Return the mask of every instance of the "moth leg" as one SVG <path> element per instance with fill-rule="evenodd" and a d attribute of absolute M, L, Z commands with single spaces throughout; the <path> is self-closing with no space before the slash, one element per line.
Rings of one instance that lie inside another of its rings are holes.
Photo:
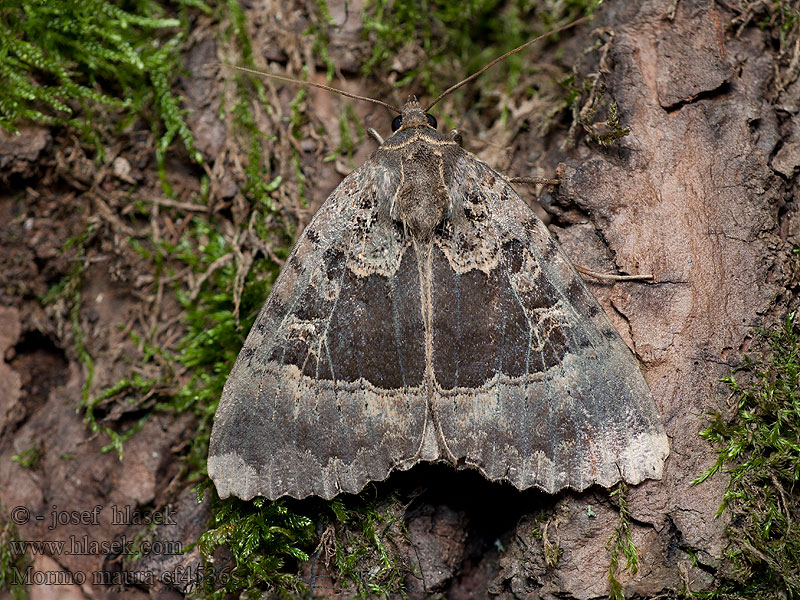
<path fill-rule="evenodd" d="M 653 281 L 653 275 L 622 275 L 602 273 L 591 270 L 576 264 L 572 263 L 575 269 L 582 275 L 591 277 L 602 280 L 619 281 Z"/>
<path fill-rule="evenodd" d="M 457 129 L 452 129 L 450 132 L 450 138 L 460 146 L 464 145 L 463 144 L 463 138 L 461 132 Z"/>
<path fill-rule="evenodd" d="M 367 127 L 367 133 L 379 144 L 377 145 L 382 145 L 384 144 L 384 140 L 380 134 L 373 128 L 369 127 L 368 129 Z"/>

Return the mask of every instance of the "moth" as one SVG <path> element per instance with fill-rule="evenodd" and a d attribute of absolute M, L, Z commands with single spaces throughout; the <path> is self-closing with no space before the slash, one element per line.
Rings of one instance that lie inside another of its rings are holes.
<path fill-rule="evenodd" d="M 521 490 L 535 486 L 547 492 L 660 478 L 670 448 L 653 399 L 635 358 L 548 231 L 503 176 L 461 147 L 456 136 L 438 132 L 435 119 L 412 98 L 392 123 L 393 134 L 327 198 L 297 242 L 251 330 L 226 383 L 214 420 L 207 467 L 220 497 L 333 497 L 342 492 L 357 493 L 368 483 L 428 460 L 478 470 L 491 480 L 509 482 Z"/>

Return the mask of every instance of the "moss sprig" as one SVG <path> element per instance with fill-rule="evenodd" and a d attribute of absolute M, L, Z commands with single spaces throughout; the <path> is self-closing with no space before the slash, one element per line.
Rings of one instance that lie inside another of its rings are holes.
<path fill-rule="evenodd" d="M 617 506 L 619 513 L 619 518 L 613 534 L 606 544 L 610 557 L 608 574 L 609 596 L 610 600 L 626 600 L 621 585 L 617 578 L 617 574 L 623 570 L 628 570 L 635 575 L 638 571 L 639 562 L 637 548 L 633 541 L 632 536 L 631 514 L 625 497 L 626 489 L 625 484 L 621 482 L 610 494 L 611 499 Z M 621 560 L 624 556 L 626 564 L 621 568 Z"/>

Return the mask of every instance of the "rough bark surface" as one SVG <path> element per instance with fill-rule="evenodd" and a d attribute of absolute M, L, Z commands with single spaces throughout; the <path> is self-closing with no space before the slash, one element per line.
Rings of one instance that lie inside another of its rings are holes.
<path fill-rule="evenodd" d="M 737 36 L 726 25 L 735 17 L 722 2 L 652 0 L 605 3 L 591 28 L 584 27 L 568 45 L 576 57 L 587 44 L 592 28 L 606 28 L 604 58 L 583 69 L 604 71 L 606 87 L 630 133 L 607 148 L 586 137 L 562 150 L 564 131 L 543 139 L 532 132 L 510 141 L 494 128 L 484 133 L 505 150 L 488 145 L 476 153 L 498 169 L 508 168 L 506 146 L 516 175 L 532 174 L 522 165 L 535 165 L 543 175 L 558 172 L 562 184 L 542 202 L 552 219 L 550 229 L 574 262 L 594 270 L 653 274 L 653 283 L 590 283 L 590 288 L 640 361 L 672 443 L 663 479 L 647 482 L 626 491 L 641 568 L 616 574 L 627 597 L 653 598 L 688 587 L 694 591 L 709 590 L 726 548 L 725 517 L 715 518 L 726 481 L 720 474 L 697 486 L 690 485 L 716 458 L 711 448 L 698 437 L 707 411 L 723 404 L 727 391 L 718 381 L 745 353 L 754 330 L 782 315 L 795 282 L 790 249 L 800 244 L 796 178 L 800 162 L 800 84 L 795 80 L 777 89 L 774 53 L 765 31 L 746 26 Z M 136 136 L 108 167 L 96 168 L 68 138 L 31 126 L 16 137 L 0 136 L 0 167 L 6 187 L 0 192 L 0 238 L 2 301 L 0 316 L 0 497 L 4 520 L 19 506 L 29 512 L 15 512 L 19 539 L 85 544 L 132 540 L 142 525 L 116 516 L 111 507 L 156 508 L 172 516 L 153 538 L 190 544 L 204 528 L 209 507 L 195 504 L 176 459 L 195 427 L 190 417 L 154 416 L 125 445 L 124 457 L 100 452 L 106 441 L 88 431 L 78 411 L 87 374 L 77 351 L 68 308 L 61 304 L 42 307 L 38 300 L 70 267 L 58 249 L 92 222 L 100 229 L 97 253 L 113 257 L 88 268 L 79 318 L 95 368 L 94 392 L 114 383 L 122 372 L 119 359 L 132 344 L 117 325 L 137 319 L 173 320 L 179 308 L 168 303 L 154 315 L 143 312 L 133 256 L 121 256 L 106 225 L 122 215 L 131 181 L 144 193 L 158 194 L 158 176 Z M 620 516 L 606 489 L 549 495 L 492 484 L 473 473 L 424 466 L 389 478 L 387 486 L 414 505 L 403 515 L 408 542 L 396 550 L 413 572 L 406 581 L 409 597 L 587 599 L 608 595 L 608 547 Z M 86 574 L 83 585 L 31 587 L 32 597 L 111 598 L 182 597 L 193 581 L 132 581 L 128 573 L 181 573 L 200 564 L 197 548 L 182 556 L 159 555 L 124 564 L 120 552 L 92 547 L 86 553 L 50 551 L 34 559 L 34 570 Z M 225 127 L 217 118 L 221 90 L 211 65 L 222 53 L 211 31 L 204 32 L 185 59 L 190 76 L 182 81 L 199 147 L 215 170 L 215 155 L 231 160 Z M 294 10 L 278 11 L 270 2 L 255 2 L 247 12 L 267 60 L 282 60 L 307 26 Z M 330 54 L 346 73 L 357 71 L 364 54 L 358 38 L 360 7 L 350 4 L 348 25 L 332 34 Z M 312 147 L 300 156 L 311 180 L 314 209 L 341 179 L 336 164 L 325 163 Z M 312 90 L 309 103 L 328 131 L 337 131 L 339 98 Z M 317 597 L 349 597 L 323 565 L 316 564 Z M 218 173 L 213 192 L 240 210 L 235 200 L 240 182 Z M 177 185 L 197 190 L 197 175 L 177 160 L 170 164 Z M 356 113 L 374 126 L 385 121 L 381 112 L 357 104 Z M 32 448 L 42 456 L 32 469 L 11 458 Z M 136 407 L 103 407 L 128 423 L 136 420 Z M 286 110 L 294 91 L 275 93 L 276 104 Z M 344 6 L 331 2 L 333 18 L 343 23 Z M 359 164 L 374 147 L 367 142 L 353 160 Z M 420 57 L 398 56 L 398 70 L 405 68 Z M 350 82 L 353 91 L 370 94 L 364 85 Z M 71 511 L 89 511 L 89 517 L 73 517 Z"/>

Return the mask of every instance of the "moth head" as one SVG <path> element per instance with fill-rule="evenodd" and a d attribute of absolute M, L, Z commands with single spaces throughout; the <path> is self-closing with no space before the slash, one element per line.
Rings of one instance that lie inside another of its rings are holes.
<path fill-rule="evenodd" d="M 436 129 L 437 125 L 436 119 L 431 115 L 424 111 L 414 95 L 406 101 L 403 107 L 402 112 L 393 119 L 391 126 L 393 132 L 403 129 L 414 127 L 427 126 Z"/>

